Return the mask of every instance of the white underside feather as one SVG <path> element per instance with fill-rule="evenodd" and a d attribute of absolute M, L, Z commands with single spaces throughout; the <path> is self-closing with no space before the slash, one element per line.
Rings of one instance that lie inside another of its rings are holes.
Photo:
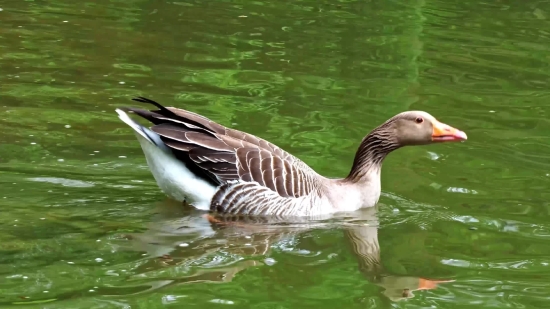
<path fill-rule="evenodd" d="M 158 185 L 163 192 L 171 198 L 180 201 L 185 201 L 197 208 L 203 210 L 209 210 L 211 200 L 217 188 L 193 173 L 180 161 L 173 155 L 168 147 L 163 143 L 158 134 L 142 126 L 130 118 L 127 113 L 119 109 L 116 109 L 120 119 L 133 129 L 144 153 L 149 167 Z"/>

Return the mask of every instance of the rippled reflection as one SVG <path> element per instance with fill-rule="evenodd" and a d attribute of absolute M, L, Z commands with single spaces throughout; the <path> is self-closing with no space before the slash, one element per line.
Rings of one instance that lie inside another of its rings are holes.
<path fill-rule="evenodd" d="M 0 131 L 0 306 L 10 308 L 25 304 L 39 308 L 139 308 L 229 306 L 260 308 L 429 308 L 547 308 L 549 286 L 545 273 L 550 261 L 549 191 L 550 177 L 548 137 L 549 58 L 548 49 L 550 5 L 543 1 L 454 1 L 448 0 L 368 1 L 157 1 L 139 0 L 86 2 L 54 0 L 50 1 L 15 1 L 0 3 Z M 358 142 L 370 130 L 393 114 L 407 109 L 424 110 L 468 132 L 469 142 L 458 145 L 439 145 L 399 151 L 387 158 L 382 174 L 383 198 L 376 218 L 352 216 L 291 225 L 247 223 L 246 227 L 212 225 L 199 214 L 179 210 L 179 205 L 152 207 L 163 198 L 150 174 L 135 138 L 112 112 L 135 95 L 145 95 L 164 103 L 192 110 L 228 126 L 259 135 L 303 159 L 322 175 L 340 177 L 348 173 Z M 455 280 L 433 289 L 427 280 Z"/>
<path fill-rule="evenodd" d="M 129 279 L 130 285 L 136 287 L 143 281 L 143 287 L 134 293 L 142 293 L 174 285 L 211 282 L 220 283 L 232 281 L 238 273 L 250 267 L 267 267 L 275 265 L 278 261 L 270 257 L 272 250 L 293 255 L 317 258 L 314 264 L 324 264 L 328 260 L 338 258 L 336 253 L 325 254 L 327 248 L 319 247 L 302 248 L 302 241 L 311 231 L 336 229 L 344 232 L 344 236 L 359 264 L 359 269 L 369 281 L 381 287 L 382 294 L 394 301 L 414 297 L 413 291 L 437 288 L 438 283 L 446 282 L 419 277 L 394 275 L 387 272 L 382 265 L 380 258 L 380 249 L 378 237 L 378 220 L 375 208 L 319 221 L 302 219 L 297 220 L 274 221 L 259 218 L 237 219 L 211 216 L 191 209 L 182 210 L 179 204 L 168 200 L 158 206 L 159 214 L 144 233 L 130 234 L 124 236 L 130 240 L 127 245 L 134 250 L 147 252 L 147 256 L 134 271 L 134 275 Z M 117 291 L 124 291 L 124 287 L 103 290 L 104 295 L 117 294 Z M 164 280 L 154 280 L 160 278 Z"/>

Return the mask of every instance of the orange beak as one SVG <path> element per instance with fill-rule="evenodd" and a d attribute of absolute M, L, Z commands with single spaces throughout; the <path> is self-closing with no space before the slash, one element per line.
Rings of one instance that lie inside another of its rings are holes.
<path fill-rule="evenodd" d="M 435 120 L 432 124 L 433 126 L 432 141 L 435 142 L 463 141 L 467 140 L 467 136 L 466 133 L 457 129 Z"/>
<path fill-rule="evenodd" d="M 418 290 L 428 290 L 437 288 L 437 285 L 440 283 L 452 282 L 455 280 L 433 280 L 421 278 L 419 278 L 419 285 Z"/>

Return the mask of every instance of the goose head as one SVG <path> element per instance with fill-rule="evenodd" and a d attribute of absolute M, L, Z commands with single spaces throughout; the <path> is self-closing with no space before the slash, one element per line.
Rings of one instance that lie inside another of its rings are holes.
<path fill-rule="evenodd" d="M 404 146 L 421 145 L 444 142 L 463 141 L 467 140 L 466 133 L 441 122 L 427 112 L 421 111 L 407 111 L 394 116 L 372 131 L 363 139 L 357 151 L 351 171 L 346 180 L 353 182 L 357 182 L 363 179 L 370 182 L 370 176 L 374 175 L 379 178 L 379 173 L 383 161 L 386 156 L 393 151 Z"/>
<path fill-rule="evenodd" d="M 421 145 L 444 142 L 463 141 L 467 140 L 466 133 L 441 122 L 427 112 L 419 111 L 407 111 L 394 116 L 378 129 L 387 130 L 389 134 L 393 135 L 396 143 L 400 146 L 415 145 Z"/>

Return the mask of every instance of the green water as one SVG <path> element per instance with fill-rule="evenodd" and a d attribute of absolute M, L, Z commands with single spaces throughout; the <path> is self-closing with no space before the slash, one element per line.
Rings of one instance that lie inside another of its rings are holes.
<path fill-rule="evenodd" d="M 546 1 L 463 1 L 441 0 L 381 1 L 148 1 L 144 0 L 54 1 L 29 0 L 0 2 L 0 308 L 227 308 L 547 308 L 550 298 L 550 190 L 549 104 L 550 92 L 550 4 Z M 387 158 L 382 174 L 383 197 L 377 209 L 310 225 L 234 227 L 215 229 L 198 213 L 166 201 L 151 176 L 134 135 L 114 114 L 115 107 L 140 104 L 128 100 L 137 94 L 197 112 L 223 124 L 261 136 L 298 156 L 319 172 L 330 177 L 346 176 L 360 139 L 373 128 L 398 112 L 411 109 L 428 111 L 442 121 L 467 132 L 468 142 L 401 149 Z M 428 290 L 417 290 L 421 278 L 450 281 Z"/>

